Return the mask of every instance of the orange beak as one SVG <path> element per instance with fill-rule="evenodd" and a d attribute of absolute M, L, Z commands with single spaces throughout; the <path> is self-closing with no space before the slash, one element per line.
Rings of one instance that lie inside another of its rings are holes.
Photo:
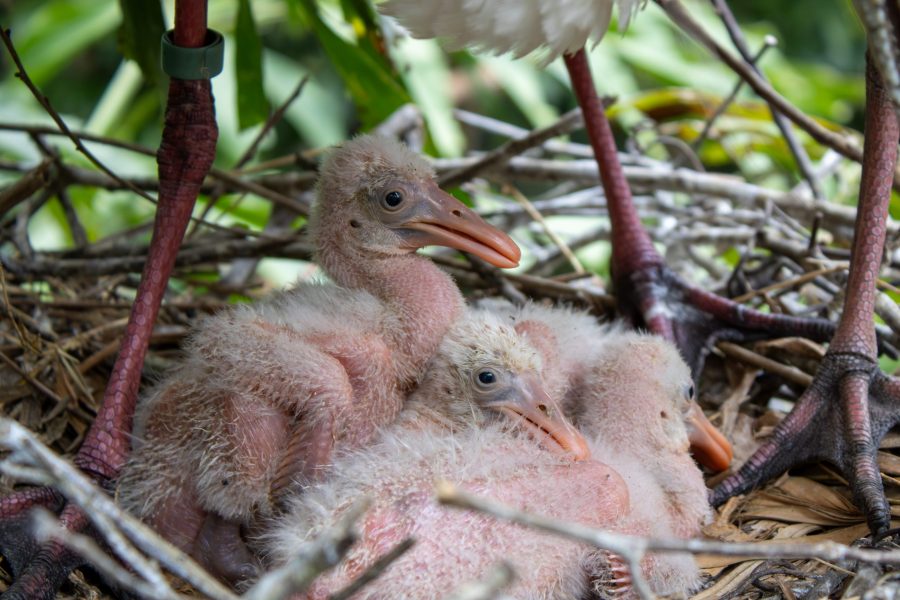
<path fill-rule="evenodd" d="M 692 453 L 698 462 L 716 472 L 723 471 L 728 468 L 733 457 L 733 450 L 731 445 L 721 432 L 708 420 L 696 402 L 691 402 L 691 406 L 686 415 L 686 423 Z"/>
<path fill-rule="evenodd" d="M 546 392 L 538 377 L 531 375 L 525 375 L 518 378 L 517 392 L 512 399 L 493 403 L 489 406 L 516 420 L 549 449 L 571 454 L 575 460 L 584 460 L 590 458 L 590 451 L 586 440 L 562 413 L 558 404 Z"/>
<path fill-rule="evenodd" d="M 453 197 L 442 190 L 432 181 L 421 184 L 426 187 L 422 191 L 427 200 L 419 203 L 414 214 L 407 218 L 396 230 L 405 239 L 407 248 L 415 249 L 430 245 L 445 246 L 473 254 L 499 268 L 509 268 L 517 266 L 521 257 L 521 250 L 510 237 L 484 221 L 480 216 Z"/>

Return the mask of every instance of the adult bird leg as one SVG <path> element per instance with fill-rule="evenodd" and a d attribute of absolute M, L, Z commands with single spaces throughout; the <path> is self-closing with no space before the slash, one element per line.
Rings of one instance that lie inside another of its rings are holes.
<path fill-rule="evenodd" d="M 873 315 L 877 280 L 886 233 L 886 220 L 897 153 L 898 131 L 897 117 L 872 60 L 867 60 L 865 136 L 863 169 L 845 305 L 837 330 L 813 381 L 790 414 L 781 422 L 772 435 L 738 472 L 721 483 L 712 493 L 713 504 L 720 504 L 730 496 L 745 492 L 799 463 L 822 458 L 838 466 L 849 482 L 857 505 L 862 509 L 872 532 L 886 531 L 890 522 L 890 508 L 884 495 L 876 454 L 878 444 L 890 427 L 900 421 L 900 379 L 884 375 L 879 369 Z"/>
<path fill-rule="evenodd" d="M 164 128 L 158 155 L 159 193 L 153 235 L 141 280 L 119 352 L 98 414 L 75 458 L 75 463 L 102 485 L 108 487 L 120 472 L 130 450 L 130 434 L 144 357 L 168 280 L 200 187 L 213 161 L 217 135 L 210 81 L 171 79 Z M 49 487 L 24 490 L 0 499 L 0 549 L 13 568 L 16 580 L 2 596 L 3 600 L 22 598 L 52 598 L 70 569 L 84 562 L 57 543 L 38 545 L 31 538 L 29 509 L 38 505 L 61 511 L 60 522 L 72 531 L 84 529 L 89 520 L 78 507 L 64 502 L 59 493 Z M 176 4 L 174 44 L 184 47 L 202 47 L 206 42 L 206 0 L 179 0 Z"/>
<path fill-rule="evenodd" d="M 701 370 L 708 340 L 725 332 L 732 337 L 751 331 L 764 332 L 769 335 L 800 335 L 819 341 L 828 341 L 835 331 L 835 325 L 828 320 L 805 318 L 756 311 L 691 285 L 666 266 L 642 224 L 632 201 L 630 189 L 619 162 L 612 130 L 594 86 L 586 54 L 583 49 L 564 57 L 576 97 L 583 111 L 589 139 L 594 151 L 606 197 L 612 232 L 611 272 L 619 310 L 622 316 L 636 326 L 643 326 L 677 344 L 691 366 L 695 380 Z"/>

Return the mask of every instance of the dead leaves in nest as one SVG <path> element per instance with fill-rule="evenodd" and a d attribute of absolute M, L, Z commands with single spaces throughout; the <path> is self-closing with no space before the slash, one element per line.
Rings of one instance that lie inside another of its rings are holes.
<path fill-rule="evenodd" d="M 717 519 L 704 529 L 707 537 L 724 541 L 812 543 L 828 541 L 850 545 L 870 534 L 864 518 L 852 501 L 846 481 L 825 464 L 802 471 L 804 476 L 786 474 L 775 482 L 742 498 L 734 498 L 720 508 Z M 705 589 L 693 596 L 691 600 L 709 600 L 725 598 L 763 598 L 826 597 L 840 592 L 847 598 L 855 597 L 879 585 L 884 573 L 878 568 L 871 574 L 861 565 L 841 566 L 814 560 L 774 561 L 715 556 L 699 556 L 698 561 L 710 580 Z M 770 433 L 784 415 L 781 411 L 761 408 L 760 404 L 788 408 L 791 402 L 767 403 L 772 393 L 760 398 L 757 384 L 760 367 L 737 360 L 729 356 L 713 376 L 711 396 L 719 396 L 718 412 L 722 429 L 735 446 L 735 465 L 743 463 Z M 800 338 L 784 338 L 752 344 L 752 352 L 808 374 L 814 374 L 824 353 L 823 346 Z M 892 513 L 898 519 L 891 527 L 900 526 L 900 457 L 888 450 L 900 447 L 900 434 L 891 433 L 883 439 L 878 459 Z M 710 478 L 709 485 L 714 486 L 723 476 Z"/>

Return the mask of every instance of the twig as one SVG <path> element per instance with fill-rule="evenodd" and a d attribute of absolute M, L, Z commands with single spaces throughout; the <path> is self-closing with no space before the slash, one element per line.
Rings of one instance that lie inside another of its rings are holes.
<path fill-rule="evenodd" d="M 576 273 L 584 273 L 585 270 L 578 259 L 567 245 L 550 227 L 542 215 L 534 206 L 529 199 L 514 186 L 510 185 L 506 185 L 503 190 L 509 193 L 516 201 L 520 203 L 529 215 L 541 226 L 545 233 L 551 241 L 567 259 Z"/>
<path fill-rule="evenodd" d="M 26 86 L 38 102 L 59 127 L 62 132 L 71 140 L 79 151 L 93 164 L 110 177 L 145 199 L 155 202 L 153 198 L 137 187 L 122 179 L 89 151 L 82 142 L 68 127 L 61 117 L 52 106 L 48 98 L 37 88 L 28 75 L 11 39 L 9 30 L 0 26 L 0 36 L 17 69 L 16 75 Z"/>
<path fill-rule="evenodd" d="M 283 119 L 284 115 L 292 103 L 299 97 L 306 85 L 309 79 L 309 75 L 304 75 L 293 91 L 277 109 L 271 114 L 246 150 L 234 165 L 234 169 L 241 169 L 256 153 L 258 147 L 269 131 Z"/>
<path fill-rule="evenodd" d="M 354 528 L 355 524 L 368 508 L 371 503 L 370 498 L 362 498 L 352 505 L 336 524 L 320 536 L 292 560 L 265 575 L 240 598 L 244 600 L 279 600 L 304 591 L 318 575 L 336 565 L 341 559 L 356 539 Z"/>
<path fill-rule="evenodd" d="M 506 561 L 502 561 L 489 570 L 485 577 L 478 581 L 463 584 L 444 600 L 493 600 L 503 588 L 509 585 L 515 578 L 514 568 Z"/>
<path fill-rule="evenodd" d="M 647 539 L 591 529 L 582 525 L 532 514 L 461 491 L 450 482 L 441 481 L 436 484 L 436 495 L 439 503 L 459 508 L 471 509 L 515 523 L 554 533 L 591 544 L 618 554 L 628 563 L 634 589 L 643 600 L 655 597 L 640 569 L 636 568 L 647 549 Z"/>
<path fill-rule="evenodd" d="M 798 287 L 815 279 L 821 276 L 837 272 L 846 271 L 845 265 L 837 265 L 833 266 L 825 267 L 805 273 L 797 277 L 777 282 L 732 298 L 734 302 L 740 304 L 761 295 L 767 294 L 771 292 L 789 288 Z"/>
<path fill-rule="evenodd" d="M 455 171 L 443 174 L 439 179 L 439 184 L 443 187 L 452 187 L 471 179 L 481 172 L 497 168 L 507 163 L 511 158 L 545 142 L 551 138 L 566 134 L 582 126 L 583 122 L 583 117 L 580 109 L 574 109 L 564 115 L 554 123 L 546 127 L 533 130 L 526 135 L 509 141 L 492 151 L 479 158 L 474 162 Z"/>
<path fill-rule="evenodd" d="M 53 160 L 46 158 L 32 169 L 28 171 L 13 184 L 0 190 L 0 218 L 15 206 L 21 202 L 27 199 L 38 190 L 45 186 L 49 180 L 48 170 L 53 163 Z"/>
<path fill-rule="evenodd" d="M 824 196 L 807 153 L 795 135 L 788 120 L 767 100 L 773 120 L 784 138 L 802 175 L 807 182 L 814 197 L 820 201 L 824 200 Z M 735 47 L 751 69 L 762 79 L 766 79 L 755 59 L 751 57 L 749 49 L 740 27 L 725 0 L 712 0 L 715 7 L 732 40 Z"/>
<path fill-rule="evenodd" d="M 124 512 L 101 490 L 96 487 L 84 474 L 40 443 L 34 435 L 17 423 L 0 417 L 0 444 L 11 451 L 11 455 L 0 464 L 0 470 L 24 475 L 27 471 L 16 467 L 21 465 L 40 476 L 41 484 L 49 477 L 51 484 L 71 501 L 80 506 L 116 555 L 154 586 L 168 585 L 157 566 L 156 561 L 213 599 L 235 600 L 236 596 L 202 569 L 188 556 L 176 548 L 134 517 Z M 140 554 L 135 546 L 155 560 L 149 560 Z"/>
<path fill-rule="evenodd" d="M 298 98 L 310 77 L 306 74 L 301 80 L 289 96 L 267 119 L 247 148 L 234 165 L 233 170 L 239 170 L 249 162 L 256 153 L 259 145 L 271 129 L 280 122 L 290 105 Z M 187 234 L 188 238 L 192 237 L 199 228 L 201 221 L 205 221 L 208 214 L 224 192 L 226 180 L 222 179 L 215 187 L 211 194 L 192 231 Z"/>
<path fill-rule="evenodd" d="M 697 151 L 709 135 L 715 122 L 728 108 L 734 101 L 738 94 L 745 84 L 743 79 L 738 78 L 732 90 L 719 105 L 712 114 L 706 121 L 703 128 L 698 136 L 691 144 L 691 148 L 695 151 Z M 763 44 L 749 62 L 755 65 L 769 49 L 777 45 L 777 40 L 772 36 L 766 36 Z"/>
<path fill-rule="evenodd" d="M 728 356 L 744 363 L 781 376 L 785 380 L 807 387 L 812 383 L 813 377 L 795 367 L 782 364 L 736 344 L 725 341 L 720 341 L 715 346 Z"/>
<path fill-rule="evenodd" d="M 798 109 L 772 88 L 770 84 L 759 76 L 742 61 L 735 57 L 716 42 L 688 12 L 679 0 L 655 0 L 678 26 L 698 43 L 720 59 L 740 76 L 745 79 L 754 91 L 820 143 L 837 151 L 848 158 L 858 163 L 862 162 L 862 149 L 845 135 L 831 131 Z M 893 185 L 900 186 L 900 178 L 895 172 Z"/>
<path fill-rule="evenodd" d="M 4 353 L 0 351 L 0 359 L 16 372 L 19 376 L 38 391 L 54 401 L 58 405 L 65 404 L 65 400 L 22 369 L 11 359 Z"/>
<path fill-rule="evenodd" d="M 672 539 L 643 537 L 598 530 L 575 523 L 531 514 L 460 491 L 454 485 L 447 482 L 440 482 L 437 486 L 437 495 L 439 502 L 451 506 L 474 510 L 516 523 L 582 541 L 621 555 L 642 555 L 648 551 L 671 553 L 709 554 L 733 557 L 772 559 L 807 559 L 843 562 L 856 560 L 869 563 L 880 564 L 900 565 L 900 550 L 877 550 L 853 547 L 829 541 L 818 543 L 797 543 L 763 542 L 754 543 L 724 542 L 696 539 Z"/>
<path fill-rule="evenodd" d="M 380 557 L 374 562 L 361 574 L 339 591 L 329 596 L 328 600 L 347 600 L 369 583 L 378 577 L 392 564 L 414 546 L 415 542 L 414 538 L 406 538 L 394 547 L 387 553 Z"/>
<path fill-rule="evenodd" d="M 36 508 L 32 513 L 35 537 L 40 541 L 57 541 L 84 558 L 107 579 L 122 588 L 130 591 L 141 597 L 150 599 L 161 598 L 179 599 L 184 597 L 176 593 L 168 584 L 162 587 L 152 586 L 143 580 L 133 575 L 110 557 L 88 536 L 71 532 L 62 527 L 57 519 L 48 511 L 42 508 Z"/>
<path fill-rule="evenodd" d="M 787 212 L 809 219 L 820 210 L 827 225 L 840 224 L 850 229 L 855 221 L 855 208 L 831 203 L 817 203 L 808 196 L 774 190 L 752 184 L 735 177 L 712 173 L 704 173 L 682 168 L 678 169 L 624 166 L 624 173 L 633 190 L 637 192 L 662 190 L 719 197 L 729 199 L 738 203 L 764 208 L 767 202 L 771 202 Z M 507 165 L 497 171 L 501 176 L 544 181 L 569 181 L 581 183 L 594 184 L 599 181 L 596 162 L 592 160 L 559 161 L 519 156 L 511 159 Z M 438 172 L 452 170 L 468 164 L 477 159 L 467 158 L 455 159 L 437 159 L 432 162 Z M 889 219 L 887 225 L 889 233 L 893 235 L 900 231 L 900 225 L 893 219 Z"/>

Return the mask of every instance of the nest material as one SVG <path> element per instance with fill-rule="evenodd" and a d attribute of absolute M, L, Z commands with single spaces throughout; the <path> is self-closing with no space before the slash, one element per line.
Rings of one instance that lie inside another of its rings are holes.
<path fill-rule="evenodd" d="M 41 205 L 56 195 L 65 206 L 65 187 L 75 182 L 114 186 L 88 170 L 42 166 L 43 184 L 6 204 L 0 219 L 2 274 L 0 303 L 0 411 L 33 431 L 60 454 L 75 453 L 97 409 L 125 324 L 146 248 L 123 238 L 88 243 L 74 211 L 65 212 L 79 247 L 63 252 L 35 252 L 27 235 L 29 221 Z M 804 192 L 776 192 L 735 178 L 682 169 L 676 172 L 667 164 L 635 154 L 622 156 L 637 197 L 637 205 L 654 239 L 665 247 L 670 265 L 717 290 L 771 310 L 836 318 L 853 214 L 843 207 L 816 204 Z M 612 298 L 603 290 L 601 280 L 585 270 L 572 251 L 609 238 L 602 191 L 596 187 L 596 171 L 581 145 L 553 140 L 544 132 L 515 147 L 465 159 L 435 161 L 438 172 L 449 177 L 467 168 L 479 210 L 504 229 L 515 230 L 533 259 L 523 274 L 507 275 L 439 253 L 435 259 L 455 275 L 470 297 L 492 295 L 574 303 L 611 318 Z M 235 292 L 251 297 L 266 293 L 253 273 L 256 262 L 262 255 L 308 259 L 309 247 L 284 224 L 306 213 L 313 171 L 253 177 L 220 178 L 206 190 L 212 195 L 262 186 L 272 198 L 283 198 L 264 234 L 219 227 L 199 228 L 180 251 L 176 279 L 160 314 L 145 366 L 146 383 L 178 357 L 178 345 L 198 317 L 227 305 Z M 735 443 L 737 460 L 744 460 L 778 420 L 784 407 L 797 397 L 824 353 L 821 347 L 806 340 L 789 339 L 755 343 L 741 351 L 722 342 L 704 372 L 700 397 L 710 415 Z M 817 466 L 785 476 L 763 489 L 724 505 L 706 532 L 712 538 L 735 541 L 781 540 L 854 542 L 868 534 L 863 518 L 851 502 L 846 482 L 826 466 Z M 702 556 L 708 584 L 695 598 L 811 597 L 889 585 L 894 576 L 873 567 L 838 566 L 815 560 L 797 561 L 741 560 Z M 900 458 L 894 452 L 900 437 L 892 434 L 885 439 L 878 457 L 891 506 L 900 504 Z M 65 593 L 81 598 L 104 596 L 77 571 Z M 552 216 L 581 216 L 578 228 L 561 228 Z M 897 281 L 897 264 L 887 260 L 883 275 L 887 281 Z M 746 351 L 779 364 L 764 372 Z M 726 250 L 741 257 L 735 268 L 719 258 Z M 890 243 L 896 244 L 897 223 L 889 223 Z M 486 128 L 485 122 L 463 115 L 471 126 Z M 0 493 L 9 492 L 13 483 L 0 478 Z M 562 130 L 573 127 L 572 118 L 566 117 Z M 22 166 L 23 180 L 34 171 Z M 889 307 L 882 318 L 892 324 Z M 1 591 L 9 576 L 2 572 Z M 529 191 L 524 195 L 510 181 Z"/>

